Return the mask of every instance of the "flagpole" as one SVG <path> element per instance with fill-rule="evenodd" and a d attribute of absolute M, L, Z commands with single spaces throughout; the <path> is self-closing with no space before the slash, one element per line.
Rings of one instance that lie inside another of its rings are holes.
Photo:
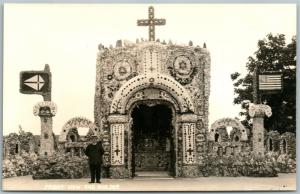
<path fill-rule="evenodd" d="M 51 75 L 52 77 L 50 70 L 50 66 L 47 64 L 45 64 L 44 71 L 48 73 L 49 75 L 49 82 L 48 80 L 49 87 L 49 91 L 43 94 L 42 97 L 43 95 L 43 100 L 46 101 L 51 101 L 51 90 L 52 86 L 51 85 Z"/>
<path fill-rule="evenodd" d="M 260 102 L 259 86 L 259 70 L 258 65 L 257 65 L 254 70 L 253 77 L 253 100 L 254 104 L 259 104 Z"/>

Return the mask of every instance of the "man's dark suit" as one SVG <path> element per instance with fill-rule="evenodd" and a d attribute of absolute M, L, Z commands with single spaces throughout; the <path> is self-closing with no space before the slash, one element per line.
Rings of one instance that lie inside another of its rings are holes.
<path fill-rule="evenodd" d="M 97 182 L 100 182 L 100 178 L 102 161 L 102 157 L 104 153 L 101 140 L 96 145 L 90 144 L 89 144 L 85 150 L 85 154 L 88 156 L 89 160 L 89 164 L 91 176 L 91 182 L 95 182 L 95 177 Z"/>

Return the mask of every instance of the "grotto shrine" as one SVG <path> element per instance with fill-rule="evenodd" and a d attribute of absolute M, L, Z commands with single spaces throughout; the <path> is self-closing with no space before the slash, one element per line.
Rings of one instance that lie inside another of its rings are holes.
<path fill-rule="evenodd" d="M 111 177 L 132 177 L 138 171 L 153 170 L 169 172 L 172 176 L 193 176 L 198 170 L 199 156 L 206 154 L 206 133 L 208 129 L 208 112 L 210 85 L 210 55 L 206 47 L 193 46 L 192 42 L 185 46 L 162 42 L 155 40 L 155 25 L 164 25 L 166 20 L 154 18 L 154 8 L 149 6 L 149 20 L 138 20 L 138 25 L 149 26 L 149 40 L 137 40 L 135 44 L 118 40 L 115 47 L 106 48 L 100 44 L 97 58 L 94 119 L 96 125 L 104 132 L 104 143 L 107 147 L 107 161 L 110 165 Z"/>
<path fill-rule="evenodd" d="M 204 42 L 202 47 L 193 45 L 192 41 L 185 45 L 180 45 L 169 42 L 161 41 L 155 38 L 155 26 L 167 24 L 165 19 L 155 19 L 154 14 L 154 8 L 149 6 L 148 19 L 137 20 L 138 26 L 148 26 L 149 39 L 137 39 L 135 43 L 127 41 L 117 40 L 116 45 L 107 47 L 99 43 L 96 64 L 96 78 L 94 102 L 94 121 L 81 117 L 75 117 L 68 120 L 62 128 L 58 138 L 52 132 L 52 118 L 56 112 L 56 108 L 51 101 L 46 101 L 35 106 L 34 115 L 41 117 L 41 135 L 38 143 L 32 140 L 30 146 L 23 146 L 22 141 L 23 137 L 16 134 L 6 137 L 4 143 L 4 158 L 19 154 L 26 148 L 27 152 L 34 152 L 46 158 L 61 153 L 85 161 L 84 150 L 92 137 L 96 135 L 101 139 L 104 147 L 103 165 L 105 177 L 116 178 L 132 178 L 143 172 L 158 171 L 174 177 L 220 176 L 249 176 L 245 166 L 250 159 L 250 152 L 262 156 L 267 152 L 276 152 L 295 158 L 295 134 L 288 133 L 266 132 L 263 123 L 263 117 L 272 115 L 271 108 L 263 104 L 250 104 L 249 109 L 249 114 L 253 119 L 253 125 L 252 130 L 245 128 L 237 118 L 224 118 L 217 120 L 208 127 L 210 86 L 210 54 Z M 223 161 L 233 159 L 241 163 L 239 167 L 235 167 L 236 171 L 231 170 L 233 161 L 227 163 L 230 173 L 218 172 L 225 166 Z M 77 131 L 83 128 L 88 128 L 88 134 L 83 136 Z M 52 107 L 47 114 L 40 114 L 44 107 Z M 84 176 L 86 172 L 80 172 L 78 177 Z M 80 163 L 81 167 L 87 168 L 87 164 Z M 239 172 L 238 175 L 232 172 Z"/>

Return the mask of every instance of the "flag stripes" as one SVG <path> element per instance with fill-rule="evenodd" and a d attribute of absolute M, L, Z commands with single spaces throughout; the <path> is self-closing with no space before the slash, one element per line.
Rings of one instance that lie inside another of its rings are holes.
<path fill-rule="evenodd" d="M 282 88 L 282 77 L 279 73 L 278 75 L 259 75 L 259 90 L 281 90 Z"/>

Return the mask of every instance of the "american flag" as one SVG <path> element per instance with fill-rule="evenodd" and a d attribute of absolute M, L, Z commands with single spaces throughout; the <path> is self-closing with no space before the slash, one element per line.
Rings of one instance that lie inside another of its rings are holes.
<path fill-rule="evenodd" d="M 259 75 L 259 90 L 281 90 L 282 88 L 282 75 L 278 74 L 272 74 L 270 75 Z"/>

